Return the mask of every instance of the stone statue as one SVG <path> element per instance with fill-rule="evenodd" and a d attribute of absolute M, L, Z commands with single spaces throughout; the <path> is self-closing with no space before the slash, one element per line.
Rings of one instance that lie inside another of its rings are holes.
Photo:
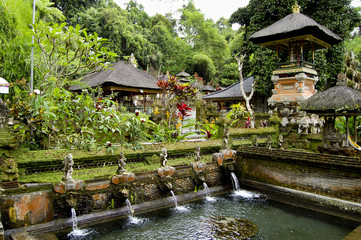
<path fill-rule="evenodd" d="M 279 145 L 280 149 L 284 149 L 283 146 L 283 136 L 281 135 L 279 135 Z"/>
<path fill-rule="evenodd" d="M 2 181 L 4 182 L 8 182 L 17 181 L 19 177 L 17 164 L 16 163 L 14 159 L 12 158 L 5 157 L 4 159 L 3 157 L 2 168 Z"/>
<path fill-rule="evenodd" d="M 63 168 L 64 176 L 62 180 L 65 181 L 73 180 L 72 177 L 73 171 L 73 167 L 74 163 L 72 154 L 68 154 L 65 158 L 63 162 L 64 167 Z"/>
<path fill-rule="evenodd" d="M 269 149 L 271 149 L 272 145 L 272 136 L 270 135 L 267 136 L 266 147 Z"/>
<path fill-rule="evenodd" d="M 257 135 L 254 135 L 252 139 L 252 146 L 258 147 L 258 139 Z"/>
<path fill-rule="evenodd" d="M 117 175 L 124 173 L 128 172 L 125 169 L 126 162 L 125 164 L 126 158 L 124 156 L 123 152 L 122 151 L 118 159 L 118 168 L 116 172 L 116 174 L 119 174 Z"/>
<path fill-rule="evenodd" d="M 197 146 L 195 152 L 195 162 L 199 162 L 201 160 L 200 153 L 200 146 Z"/>
<path fill-rule="evenodd" d="M 161 166 L 166 166 L 167 164 L 167 150 L 168 149 L 164 148 L 163 147 L 162 152 L 160 155 L 161 158 L 160 161 Z"/>
<path fill-rule="evenodd" d="M 222 149 L 229 149 L 229 133 L 230 135 L 229 131 L 229 127 L 225 127 L 224 129 L 224 133 L 223 140 Z"/>

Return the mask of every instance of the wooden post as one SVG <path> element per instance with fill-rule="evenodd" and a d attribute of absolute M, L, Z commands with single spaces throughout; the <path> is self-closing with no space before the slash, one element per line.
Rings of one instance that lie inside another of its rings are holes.
<path fill-rule="evenodd" d="M 357 143 L 357 122 L 356 124 L 357 116 L 355 115 L 353 116 L 354 120 L 354 142 Z"/>
<path fill-rule="evenodd" d="M 303 59 L 304 61 L 303 56 L 303 41 L 301 41 L 300 52 L 300 65 L 302 68 L 303 64 Z"/>
<path fill-rule="evenodd" d="M 143 96 L 144 104 L 144 112 L 146 115 L 146 96 L 148 95 L 144 94 Z"/>
<path fill-rule="evenodd" d="M 346 116 L 346 141 L 348 144 L 347 140 L 348 142 L 349 132 L 349 128 L 348 124 L 349 116 Z"/>

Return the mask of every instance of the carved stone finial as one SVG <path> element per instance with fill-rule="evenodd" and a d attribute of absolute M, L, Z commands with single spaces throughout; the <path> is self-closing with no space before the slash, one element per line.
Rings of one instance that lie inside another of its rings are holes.
<path fill-rule="evenodd" d="M 338 77 L 337 81 L 336 86 L 346 86 L 347 84 L 347 78 L 345 74 L 343 73 L 339 73 L 337 77 Z"/>
<path fill-rule="evenodd" d="M 300 8 L 301 8 L 297 3 L 297 1 L 295 1 L 295 3 L 292 7 L 293 14 L 294 13 L 300 13 Z"/>

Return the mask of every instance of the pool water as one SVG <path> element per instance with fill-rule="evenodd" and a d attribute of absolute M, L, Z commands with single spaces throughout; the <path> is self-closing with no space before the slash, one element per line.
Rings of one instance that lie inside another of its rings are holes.
<path fill-rule="evenodd" d="M 253 222 L 258 226 L 259 230 L 258 234 L 250 239 L 261 240 L 275 239 L 280 240 L 287 239 L 285 240 L 295 239 L 340 240 L 360 224 L 355 222 L 297 207 L 277 202 L 271 201 L 252 193 L 247 192 L 243 195 L 230 194 L 213 197 L 211 201 L 206 199 L 186 204 L 179 204 L 178 208 L 168 208 L 144 214 L 138 215 L 133 218 L 122 219 L 85 228 L 92 233 L 82 237 L 68 237 L 66 232 L 58 233 L 57 235 L 59 239 L 102 239 L 106 240 L 119 239 L 195 239 L 215 239 L 202 229 L 201 222 L 209 217 L 224 216 L 244 218 Z"/>

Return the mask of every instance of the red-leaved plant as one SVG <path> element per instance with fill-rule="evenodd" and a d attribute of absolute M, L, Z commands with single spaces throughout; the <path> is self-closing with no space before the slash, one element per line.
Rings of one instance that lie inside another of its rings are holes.
<path fill-rule="evenodd" d="M 188 114 L 188 110 L 189 111 L 193 109 L 189 107 L 188 106 L 186 103 L 182 102 L 183 103 L 178 103 L 177 105 L 178 111 L 179 109 L 178 116 L 179 117 L 181 121 L 183 121 L 185 117 L 190 116 L 190 114 Z"/>

